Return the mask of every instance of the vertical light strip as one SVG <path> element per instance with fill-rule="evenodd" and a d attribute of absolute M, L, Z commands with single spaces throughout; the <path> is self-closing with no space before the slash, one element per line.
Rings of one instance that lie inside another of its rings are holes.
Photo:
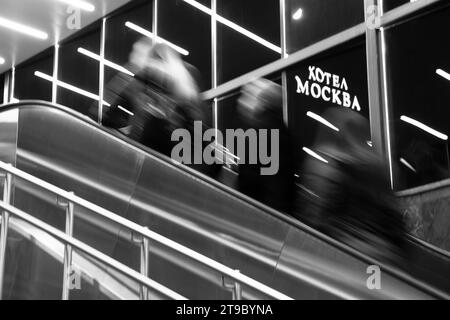
<path fill-rule="evenodd" d="M 281 57 L 284 58 L 288 57 L 287 51 L 287 47 L 286 40 L 287 42 L 286 27 L 286 0 L 280 0 L 280 26 L 281 48 Z M 288 83 L 287 74 L 284 70 L 281 75 L 282 89 L 282 106 L 283 120 L 286 126 L 288 126 L 288 100 L 287 87 Z"/>
<path fill-rule="evenodd" d="M 57 86 L 59 59 L 59 44 L 55 44 L 54 49 L 54 57 L 53 72 L 52 91 L 52 103 L 56 104 L 57 102 L 57 92 L 58 86 Z"/>
<path fill-rule="evenodd" d="M 101 126 L 102 122 L 103 109 L 104 95 L 104 66 L 105 52 L 106 30 L 106 18 L 102 18 L 101 35 L 100 51 L 99 72 L 99 90 L 98 113 L 98 122 Z"/>
<path fill-rule="evenodd" d="M 12 103 L 15 101 L 14 93 L 15 89 L 15 66 L 13 66 L 11 70 L 11 83 L 10 90 L 11 90 L 9 98 L 9 102 Z"/>
<path fill-rule="evenodd" d="M 212 11 L 211 20 L 211 38 L 212 42 L 211 43 L 212 57 L 211 61 L 212 67 L 212 89 L 217 87 L 218 70 L 217 47 L 217 22 L 216 18 L 217 4 L 217 0 L 211 0 L 211 7 Z M 218 132 L 218 103 L 217 98 L 214 98 L 212 108 L 213 125 L 215 130 L 215 134 L 217 138 Z M 215 144 L 217 145 L 217 139 Z"/>
<path fill-rule="evenodd" d="M 4 85 L 3 100 L 2 102 L 3 104 L 8 102 L 9 100 L 8 94 L 9 92 L 9 73 L 6 73 L 4 79 Z"/>
<path fill-rule="evenodd" d="M 158 0 L 153 0 L 153 15 L 152 28 L 152 32 L 154 36 L 153 41 L 154 45 L 155 44 L 157 43 L 158 35 Z"/>
<path fill-rule="evenodd" d="M 391 184 L 391 188 L 394 189 L 393 176 L 392 156 L 391 147 L 390 125 L 389 116 L 388 96 L 387 91 L 387 79 L 386 56 L 386 46 L 385 41 L 384 28 L 380 28 L 381 46 L 381 53 L 380 57 L 382 65 L 382 82 L 384 101 L 385 123 L 387 139 L 387 147 L 389 166 L 390 178 Z M 384 14 L 383 1 L 380 2 L 381 14 Z"/>
<path fill-rule="evenodd" d="M 280 0 L 280 26 L 281 46 L 282 51 L 281 49 L 282 58 L 286 58 L 288 56 L 287 51 L 287 43 L 286 22 L 286 0 Z"/>

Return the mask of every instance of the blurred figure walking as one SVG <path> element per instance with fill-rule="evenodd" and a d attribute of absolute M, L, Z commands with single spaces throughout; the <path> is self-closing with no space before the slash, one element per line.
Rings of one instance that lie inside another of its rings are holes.
<path fill-rule="evenodd" d="M 198 120 L 205 123 L 204 114 L 199 96 L 199 88 L 194 76 L 196 69 L 182 60 L 179 54 L 166 45 L 162 44 L 153 45 L 150 39 L 144 37 L 134 44 L 127 67 L 135 75 L 133 76 L 120 72 L 106 87 L 105 94 L 105 101 L 111 102 L 111 107 L 104 107 L 102 124 L 120 130 L 131 138 L 159 152 L 169 156 L 172 148 L 171 137 L 172 131 L 177 128 L 193 128 L 194 121 Z"/>
<path fill-rule="evenodd" d="M 240 125 L 243 130 L 252 129 L 258 130 L 263 129 L 271 130 L 275 129 L 279 131 L 279 141 L 277 141 L 279 150 L 279 157 L 278 161 L 279 165 L 278 172 L 273 175 L 261 175 L 262 163 L 252 164 L 248 163 L 248 161 L 240 162 L 239 167 L 239 176 L 238 187 L 240 191 L 249 196 L 278 210 L 290 213 L 292 208 L 294 189 L 294 177 L 290 138 L 287 128 L 284 124 L 282 110 L 282 91 L 281 86 L 271 81 L 264 79 L 259 79 L 250 83 L 243 87 L 237 105 L 237 111 Z M 258 155 L 261 146 L 258 135 L 255 149 Z M 270 139 L 267 139 L 268 146 L 266 150 L 273 152 L 274 147 L 270 145 Z M 246 155 L 253 149 L 246 142 Z"/>
<path fill-rule="evenodd" d="M 314 151 L 321 155 L 326 162 L 310 157 L 305 161 L 300 181 L 306 191 L 302 192 L 294 214 L 299 220 L 376 258 L 396 260 L 403 247 L 405 232 L 405 225 L 400 211 L 386 176 L 383 163 L 368 144 L 370 132 L 368 121 L 358 113 L 344 108 L 331 108 L 322 116 L 338 128 L 338 132 L 322 125 L 318 131 L 314 147 Z"/>

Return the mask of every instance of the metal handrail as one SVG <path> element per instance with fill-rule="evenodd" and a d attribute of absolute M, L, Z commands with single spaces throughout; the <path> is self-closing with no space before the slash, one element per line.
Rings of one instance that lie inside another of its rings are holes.
<path fill-rule="evenodd" d="M 0 169 L 22 179 L 42 188 L 70 202 L 80 206 L 136 233 L 145 239 L 149 239 L 157 242 L 180 253 L 185 256 L 190 258 L 220 273 L 229 277 L 237 282 L 263 293 L 275 299 L 282 300 L 293 300 L 292 298 L 269 287 L 247 276 L 193 250 L 165 237 L 146 228 L 122 217 L 112 212 L 90 202 L 70 192 L 64 190 L 18 169 L 9 164 L 0 161 Z"/>
<path fill-rule="evenodd" d="M 144 276 L 138 272 L 112 258 L 97 250 L 53 227 L 26 213 L 0 200 L 0 208 L 5 211 L 31 224 L 41 230 L 58 239 L 64 243 L 73 247 L 96 259 L 121 273 L 122 273 L 143 285 L 147 287 L 155 290 L 170 298 L 180 300 L 187 300 L 185 297 L 149 278 Z M 2 225 L 7 225 L 6 221 L 2 221 Z"/>

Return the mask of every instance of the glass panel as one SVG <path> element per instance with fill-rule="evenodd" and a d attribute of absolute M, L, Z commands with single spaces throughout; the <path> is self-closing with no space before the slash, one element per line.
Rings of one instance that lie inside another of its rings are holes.
<path fill-rule="evenodd" d="M 364 20 L 364 0 L 286 0 L 286 12 L 287 52 L 291 53 L 296 51 L 339 32 L 363 22 Z"/>
<path fill-rule="evenodd" d="M 99 63 L 98 61 L 79 52 L 78 49 L 82 48 L 90 52 L 98 55 L 100 52 L 100 23 L 96 23 L 79 34 L 60 45 L 59 54 L 59 61 L 58 80 L 62 81 L 75 87 L 86 91 L 98 97 L 99 91 Z M 82 93 L 71 90 L 65 88 L 59 87 L 57 95 L 57 102 L 61 104 L 72 108 L 84 114 L 88 114 L 91 107 L 98 103 L 93 97 L 88 97 Z"/>
<path fill-rule="evenodd" d="M 310 156 L 303 148 L 313 149 L 318 127 L 325 125 L 317 120 L 317 116 L 321 116 L 329 108 L 347 108 L 359 113 L 369 120 L 368 97 L 365 42 L 362 38 L 356 41 L 343 45 L 309 61 L 300 63 L 287 72 L 288 110 L 289 128 L 293 137 L 296 160 L 296 166 L 300 169 L 306 158 Z"/>
<path fill-rule="evenodd" d="M 107 19 L 106 24 L 105 55 L 106 59 L 120 66 L 125 66 L 128 62 L 130 53 L 135 42 L 143 36 L 142 34 L 129 27 L 137 26 L 146 30 L 152 33 L 153 1 L 146 1 L 142 5 L 142 0 L 138 5 L 132 2 L 131 4 L 126 6 L 113 16 Z M 118 72 L 115 69 L 105 65 L 105 84 Z M 125 24 L 129 21 L 128 28 Z"/>
<path fill-rule="evenodd" d="M 5 274 L 3 292 L 3 299 L 14 300 L 34 300 L 47 299 L 56 300 L 61 299 L 62 295 L 63 263 L 63 244 L 54 238 L 21 220 L 11 217 L 10 222 L 5 260 Z"/>
<path fill-rule="evenodd" d="M 185 61 L 198 69 L 199 73 L 200 87 L 202 91 L 211 88 L 212 84 L 211 79 L 211 20 L 210 15 L 205 13 L 182 0 L 166 0 L 158 2 L 158 36 L 180 48 L 179 52 L 182 52 L 182 56 Z M 210 9 L 210 1 L 202 1 L 203 6 Z"/>
<path fill-rule="evenodd" d="M 15 78 L 14 97 L 20 100 L 29 99 L 33 99 L 51 101 L 52 97 L 52 83 L 36 76 L 35 74 L 36 70 L 52 77 L 53 73 L 54 48 L 50 48 L 16 67 L 15 74 Z"/>
<path fill-rule="evenodd" d="M 218 84 L 225 82 L 262 66 L 273 61 L 281 58 L 280 37 L 280 16 L 279 1 L 275 0 L 257 1 L 219 0 L 217 4 L 217 11 L 220 16 L 228 21 L 218 20 L 217 25 Z"/>
<path fill-rule="evenodd" d="M 413 2 L 416 0 L 383 0 L 383 11 L 386 12 L 393 9 L 406 3 Z"/>
<path fill-rule="evenodd" d="M 450 131 L 450 127 L 447 119 L 450 115 L 448 106 L 450 99 L 450 44 L 442 39 L 442 30 L 447 30 L 450 13 L 450 6 L 446 8 L 394 27 L 386 31 L 387 65 L 387 72 L 389 99 L 389 103 L 391 111 L 391 140 L 393 151 L 392 159 L 395 178 L 395 189 L 401 190 L 445 179 L 450 177 L 448 143 L 447 136 Z"/>

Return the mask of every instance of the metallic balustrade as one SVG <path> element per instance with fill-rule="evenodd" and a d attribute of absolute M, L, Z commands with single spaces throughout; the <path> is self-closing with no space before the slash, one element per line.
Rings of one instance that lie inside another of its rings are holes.
<path fill-rule="evenodd" d="M 4 172 L 5 181 L 4 185 L 3 200 L 0 204 L 2 210 L 2 219 L 0 245 L 0 299 L 2 291 L 9 214 L 14 215 L 28 222 L 59 239 L 65 244 L 64 257 L 64 271 L 62 299 L 68 299 L 69 293 L 69 272 L 72 262 L 72 246 L 94 257 L 115 269 L 138 281 L 141 285 L 140 299 L 147 299 L 147 288 L 153 288 L 167 296 L 176 299 L 185 299 L 184 297 L 170 290 L 148 278 L 149 260 L 148 256 L 149 248 L 149 240 L 153 240 L 222 274 L 234 280 L 235 284 L 232 288 L 234 297 L 238 299 L 242 296 L 241 289 L 243 284 L 274 299 L 285 300 L 293 300 L 289 297 L 249 277 L 195 251 L 137 224 L 77 196 L 73 192 L 68 192 L 5 163 L 0 161 L 0 171 Z M 73 213 L 74 205 L 80 206 L 119 225 L 124 227 L 142 237 L 140 274 L 113 259 L 77 240 L 72 237 L 73 225 Z M 64 233 L 9 205 L 11 197 L 12 177 L 20 178 L 56 195 L 67 202 L 63 204 L 66 209 L 66 224 Z"/>

